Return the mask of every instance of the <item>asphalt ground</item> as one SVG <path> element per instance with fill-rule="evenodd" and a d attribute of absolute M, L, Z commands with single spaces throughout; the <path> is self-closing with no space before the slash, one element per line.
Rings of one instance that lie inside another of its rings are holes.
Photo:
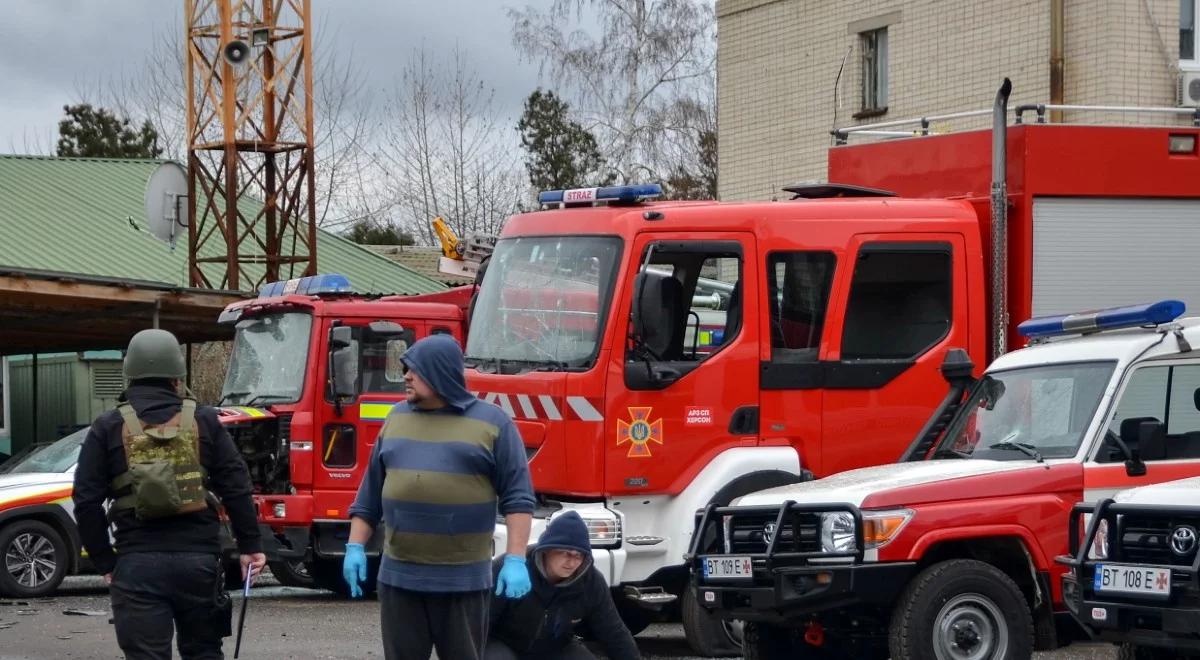
<path fill-rule="evenodd" d="M 384 657 L 380 645 L 378 602 L 374 600 L 347 601 L 327 592 L 279 586 L 268 574 L 251 592 L 240 659 L 259 660 L 292 658 L 334 660 Z M 20 601 L 0 599 L 0 660 L 113 660 L 122 658 L 109 620 L 110 608 L 106 587 L 100 577 L 69 577 L 54 598 Z M 654 625 L 636 637 L 645 659 L 692 660 L 680 625 Z M 1056 652 L 1035 654 L 1036 660 L 1112 660 L 1117 656 L 1113 647 L 1102 645 L 1077 645 Z M 231 637 L 225 644 L 226 658 L 233 658 L 234 641 Z M 241 601 L 239 593 L 234 602 L 235 624 Z M 66 615 L 63 611 L 78 611 L 86 614 Z"/>

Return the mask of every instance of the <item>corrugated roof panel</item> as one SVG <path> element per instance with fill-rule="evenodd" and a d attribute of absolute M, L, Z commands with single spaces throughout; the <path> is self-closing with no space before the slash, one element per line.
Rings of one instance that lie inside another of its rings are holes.
<path fill-rule="evenodd" d="M 143 200 L 145 183 L 161 160 L 68 158 L 0 155 L 0 266 L 187 285 L 187 240 L 180 241 L 174 250 L 152 236 L 145 227 Z M 445 288 L 442 284 L 362 248 L 338 235 L 318 230 L 318 271 L 343 273 L 349 277 L 356 290 L 367 293 L 425 293 Z M 262 275 L 262 265 L 246 265 L 242 288 Z M 255 200 L 244 200 L 242 211 L 249 218 L 258 213 L 262 205 Z M 224 248 L 210 241 L 203 253 L 216 257 Z M 214 279 L 217 268 L 208 265 L 205 269 Z"/>

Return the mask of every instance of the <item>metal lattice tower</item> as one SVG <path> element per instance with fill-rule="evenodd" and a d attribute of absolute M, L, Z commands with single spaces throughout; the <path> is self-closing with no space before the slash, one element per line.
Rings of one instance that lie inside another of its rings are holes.
<path fill-rule="evenodd" d="M 192 287 L 253 290 L 261 283 L 316 273 L 316 223 L 313 156 L 312 45 L 310 0 L 184 0 L 187 24 L 188 166 L 189 190 L 189 277 Z M 251 213 L 237 202 L 243 197 L 262 200 L 261 212 Z M 247 273 L 247 264 L 263 264 Z"/>

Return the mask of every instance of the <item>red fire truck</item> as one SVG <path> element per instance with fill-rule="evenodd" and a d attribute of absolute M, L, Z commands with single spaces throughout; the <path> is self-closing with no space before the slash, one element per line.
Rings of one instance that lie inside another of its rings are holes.
<path fill-rule="evenodd" d="M 257 298 L 232 304 L 222 314 L 219 322 L 236 324 L 236 335 L 221 401 L 220 417 L 241 451 L 251 473 L 272 572 L 286 583 L 345 591 L 340 567 L 348 532 L 347 511 L 361 481 L 365 460 L 390 407 L 405 397 L 400 357 L 411 342 L 431 334 L 446 333 L 462 341 L 465 337 L 464 310 L 469 290 L 443 295 L 445 302 L 417 302 L 405 297 L 367 297 L 350 292 L 350 281 L 339 275 L 322 275 L 266 285 Z"/>
<path fill-rule="evenodd" d="M 685 562 L 696 510 L 765 488 L 898 459 L 949 389 L 939 370 L 952 347 L 964 349 L 979 362 L 1024 342 L 1012 332 L 1015 321 L 1055 311 L 1106 307 L 1162 297 L 1162 289 L 1200 305 L 1200 265 L 1188 252 L 1200 237 L 1200 162 L 1196 128 L 1085 127 L 1029 123 L 1008 127 L 1001 107 L 999 129 L 834 147 L 828 179 L 856 185 L 794 186 L 795 200 L 769 203 L 646 203 L 634 188 L 548 193 L 541 200 L 552 209 L 512 217 L 505 226 L 475 304 L 467 347 L 471 388 L 512 412 L 527 444 L 535 484 L 543 502 L 534 531 L 558 510 L 575 509 L 590 523 L 597 560 L 636 630 L 640 605 L 679 607 L 689 639 L 700 653 L 733 652 L 738 630 L 702 607 L 688 585 Z M 689 306 L 699 277 L 722 271 L 732 285 L 718 346 L 701 354 L 686 339 L 699 322 Z M 514 314 L 539 317 L 536 334 L 507 321 Z M 570 300 L 586 282 L 597 303 L 592 308 Z M 536 309 L 519 304 L 529 288 L 543 292 Z M 1007 247 L 1006 258 L 992 260 L 993 244 Z"/>

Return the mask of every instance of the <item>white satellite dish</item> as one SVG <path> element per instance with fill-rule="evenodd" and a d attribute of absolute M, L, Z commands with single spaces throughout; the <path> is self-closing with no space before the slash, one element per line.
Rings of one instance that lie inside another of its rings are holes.
<path fill-rule="evenodd" d="M 156 168 L 149 178 L 145 191 L 145 217 L 148 229 L 157 238 L 167 243 L 174 249 L 177 235 L 186 230 L 187 224 L 188 183 L 186 170 L 177 162 L 167 161 Z"/>

